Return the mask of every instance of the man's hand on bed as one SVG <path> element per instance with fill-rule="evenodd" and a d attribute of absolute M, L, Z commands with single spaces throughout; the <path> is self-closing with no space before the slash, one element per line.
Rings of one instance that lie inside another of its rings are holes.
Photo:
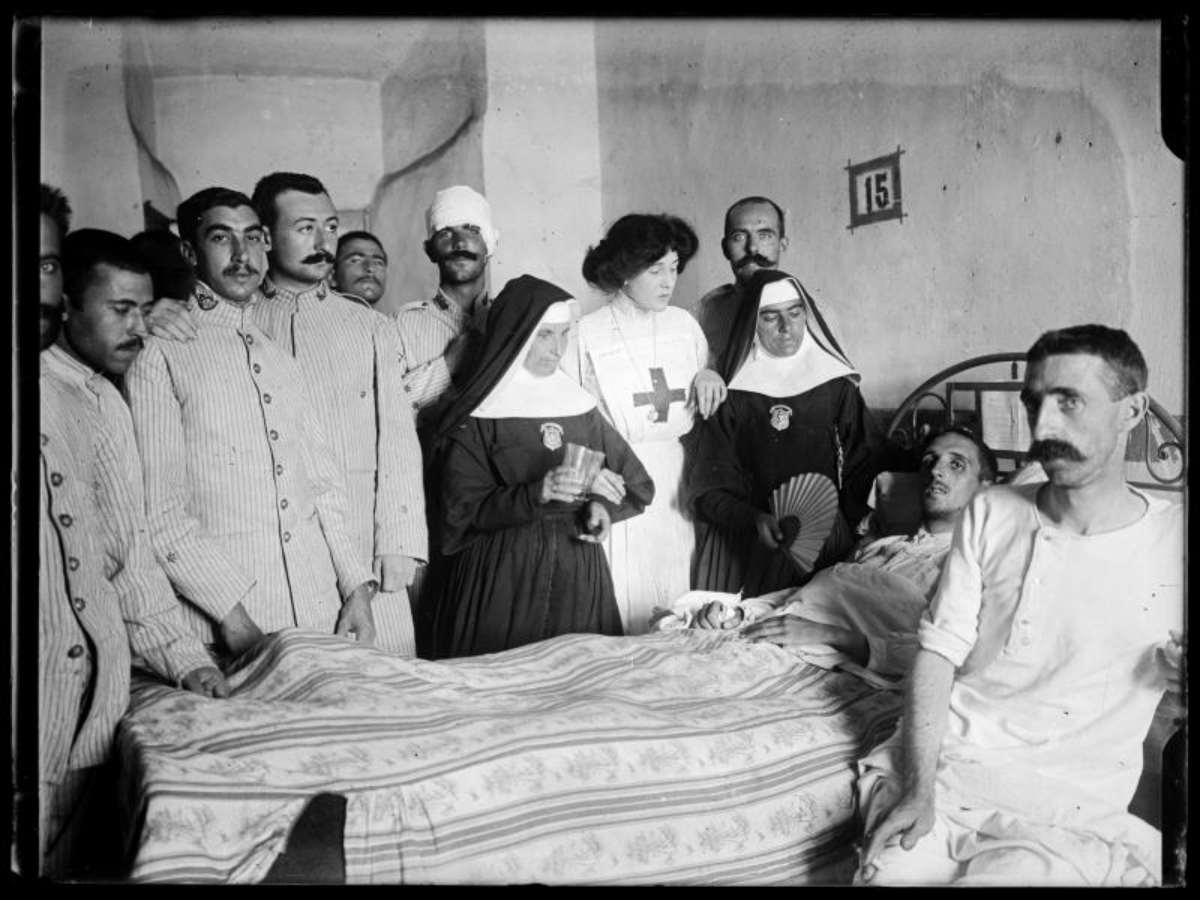
<path fill-rule="evenodd" d="M 581 523 L 584 531 L 577 536 L 578 540 L 586 542 L 599 543 L 605 540 L 611 528 L 611 518 L 607 509 L 598 501 L 588 501 L 582 512 Z"/>
<path fill-rule="evenodd" d="M 760 542 L 773 551 L 778 548 L 783 538 L 783 531 L 775 517 L 767 513 L 761 513 L 756 516 L 755 525 Z"/>
<path fill-rule="evenodd" d="M 792 613 L 764 618 L 748 625 L 742 631 L 742 635 L 752 641 L 767 641 L 783 647 L 830 646 L 853 657 L 861 665 L 865 665 L 869 655 L 869 646 L 864 636 L 850 629 L 814 622 Z"/>
<path fill-rule="evenodd" d="M 220 624 L 221 635 L 231 657 L 237 657 L 253 647 L 264 638 L 264 634 L 256 623 L 250 617 L 242 604 L 238 603 Z"/>
<path fill-rule="evenodd" d="M 369 646 L 374 644 L 376 634 L 371 604 L 378 587 L 375 581 L 367 581 L 357 587 L 342 604 L 335 630 L 337 636 L 349 637 L 352 633 L 358 643 Z"/>
<path fill-rule="evenodd" d="M 220 671 L 215 666 L 207 666 L 195 669 L 184 676 L 182 680 L 182 687 L 188 691 L 215 698 L 227 698 L 230 694 L 228 683 Z"/>
<path fill-rule="evenodd" d="M 921 838 L 932 830 L 935 814 L 934 796 L 932 790 L 909 789 L 895 797 L 894 787 L 872 796 L 864 831 L 864 849 L 861 860 L 860 876 L 863 881 L 869 883 L 876 874 L 875 860 L 893 838 L 900 836 L 900 846 L 906 850 L 911 850 Z"/>

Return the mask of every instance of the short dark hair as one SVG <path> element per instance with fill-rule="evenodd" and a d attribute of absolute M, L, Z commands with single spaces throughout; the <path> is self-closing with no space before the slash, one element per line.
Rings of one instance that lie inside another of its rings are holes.
<path fill-rule="evenodd" d="M 241 192 L 229 188 L 214 186 L 199 191 L 179 204 L 176 215 L 178 228 L 181 239 L 190 243 L 194 246 L 198 246 L 200 237 L 197 232 L 204 213 L 216 207 L 238 208 L 243 206 L 255 208 L 251 199 Z"/>
<path fill-rule="evenodd" d="M 582 274 L 587 282 L 606 292 L 615 292 L 630 278 L 637 275 L 673 249 L 678 255 L 678 271 L 682 273 L 687 263 L 695 254 L 699 243 L 695 232 L 684 219 L 668 214 L 635 214 L 624 215 L 612 225 L 603 239 L 596 246 L 588 248 L 582 267 Z"/>
<path fill-rule="evenodd" d="M 79 308 L 83 293 L 91 281 L 96 267 L 105 264 L 117 269 L 149 275 L 148 267 L 129 239 L 114 233 L 100 229 L 86 228 L 70 232 L 63 241 L 62 254 L 64 293 L 75 308 Z"/>
<path fill-rule="evenodd" d="M 340 254 L 345 244 L 353 240 L 368 240 L 375 243 L 382 252 L 386 263 L 388 258 L 386 250 L 383 245 L 381 240 L 373 234 L 364 230 L 356 230 L 342 234 L 339 238 L 336 251 L 335 256 Z"/>
<path fill-rule="evenodd" d="M 779 223 L 779 234 L 780 238 L 784 237 L 786 227 L 784 211 L 775 201 L 763 196 L 748 196 L 735 201 L 726 211 L 724 222 L 724 230 L 727 235 L 732 213 L 740 206 L 752 204 L 765 204 L 771 206 L 777 215 Z"/>
<path fill-rule="evenodd" d="M 1127 332 L 1098 324 L 1085 324 L 1045 332 L 1035 342 L 1026 354 L 1026 369 L 1052 355 L 1085 354 L 1097 356 L 1106 362 L 1114 376 L 1109 395 L 1114 400 L 1146 389 L 1148 382 L 1148 368 L 1143 354 Z"/>
<path fill-rule="evenodd" d="M 130 243 L 149 268 L 156 297 L 168 297 L 184 301 L 189 296 L 196 279 L 181 248 L 181 239 L 165 228 L 151 228 L 130 237 Z"/>
<path fill-rule="evenodd" d="M 973 429 L 960 425 L 954 425 L 945 427 L 930 434 L 922 446 L 922 454 L 930 447 L 934 440 L 946 434 L 955 434 L 963 437 L 970 441 L 976 449 L 980 471 L 979 477 L 981 481 L 994 482 L 998 476 L 999 470 L 998 460 L 994 452 Z"/>
<path fill-rule="evenodd" d="M 66 236 L 69 230 L 72 211 L 70 204 L 65 195 L 60 189 L 40 183 L 40 213 L 49 216 L 58 227 L 60 241 Z"/>
<path fill-rule="evenodd" d="M 313 195 L 329 194 L 320 180 L 313 176 L 301 173 L 275 172 L 262 177 L 253 188 L 252 201 L 262 223 L 268 230 L 272 230 L 277 222 L 278 214 L 276 200 L 279 195 L 289 190 L 294 190 Z"/>

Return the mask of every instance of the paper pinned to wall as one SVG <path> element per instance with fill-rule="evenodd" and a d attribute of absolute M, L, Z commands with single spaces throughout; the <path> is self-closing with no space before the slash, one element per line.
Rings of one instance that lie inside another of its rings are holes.
<path fill-rule="evenodd" d="M 979 396 L 983 440 L 993 451 L 1007 451 L 1024 452 L 1028 449 L 1031 439 L 1027 418 L 1018 391 L 982 391 Z"/>

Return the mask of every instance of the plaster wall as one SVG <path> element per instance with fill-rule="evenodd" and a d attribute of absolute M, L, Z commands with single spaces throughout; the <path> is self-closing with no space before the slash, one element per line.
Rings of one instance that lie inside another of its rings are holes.
<path fill-rule="evenodd" d="M 601 170 L 599 150 L 595 24 L 583 21 L 549 22 L 490 21 L 486 24 L 487 44 L 488 107 L 483 126 L 484 190 L 502 237 L 490 268 L 494 294 L 510 279 L 525 272 L 552 281 L 582 300 L 587 311 L 595 303 L 580 271 L 584 251 L 601 236 Z"/>
<path fill-rule="evenodd" d="M 1152 391 L 1171 411 L 1181 410 L 1183 382 L 1182 164 L 1160 142 L 1158 117 L 1158 29 L 1155 23 L 951 23 L 777 22 L 767 26 L 723 22 L 647 23 L 632 31 L 626 22 L 606 21 L 596 25 L 604 223 L 628 211 L 672 211 L 694 222 L 702 249 L 680 280 L 675 302 L 690 307 L 703 292 L 731 278 L 719 245 L 724 210 L 733 199 L 766 193 L 788 208 L 791 245 L 780 265 L 799 276 L 834 322 L 845 348 L 863 373 L 863 394 L 873 407 L 895 407 L 924 377 L 969 355 L 1026 349 L 1043 329 L 1095 320 L 1128 329 L 1152 363 Z M 895 151 L 902 146 L 903 219 L 850 230 L 846 165 Z"/>
<path fill-rule="evenodd" d="M 142 196 L 137 146 L 128 119 L 123 78 L 122 25 L 118 22 L 48 19 L 43 22 L 42 111 L 41 145 L 42 180 L 65 191 L 73 210 L 72 227 L 99 227 L 130 235 L 143 229 Z"/>
<path fill-rule="evenodd" d="M 367 206 L 383 168 L 379 83 L 355 78 L 257 76 L 241 74 L 213 74 L 200 76 L 158 77 L 154 83 L 156 145 L 159 157 L 176 178 L 183 198 L 209 185 L 229 186 L 249 194 L 260 177 L 276 170 L 313 174 L 326 185 L 337 209 L 356 210 Z"/>

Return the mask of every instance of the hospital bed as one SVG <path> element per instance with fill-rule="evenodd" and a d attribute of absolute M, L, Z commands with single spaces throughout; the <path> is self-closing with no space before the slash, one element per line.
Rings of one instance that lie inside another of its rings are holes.
<path fill-rule="evenodd" d="M 889 438 L 903 449 L 915 449 L 932 430 L 951 425 L 964 425 L 973 429 L 996 454 L 1004 477 L 1012 478 L 1024 465 L 1030 437 L 1019 395 L 1023 381 L 1025 353 L 1011 352 L 971 357 L 937 372 L 909 394 L 894 413 L 886 429 Z M 1126 478 L 1134 485 L 1181 501 L 1186 482 L 1184 426 L 1151 397 L 1148 417 L 1131 435 L 1126 452 Z"/>
<path fill-rule="evenodd" d="M 116 740 L 121 763 L 120 816 L 132 881 L 253 882 L 271 878 L 274 866 L 292 851 L 288 836 L 315 796 L 343 798 L 344 818 L 323 839 L 337 841 L 338 878 L 350 883 L 605 884 L 845 884 L 855 865 L 854 760 L 889 733 L 900 714 L 900 697 L 845 673 L 818 668 L 771 644 L 749 644 L 726 632 L 675 631 L 628 638 L 576 634 L 489 656 L 443 661 L 401 660 L 338 638 L 291 629 L 276 634 L 231 675 L 232 698 L 215 702 L 150 681 L 137 682 Z M 1021 433 L 1012 411 L 1020 381 L 1021 354 L 995 354 L 954 365 L 921 384 L 897 411 L 887 430 L 895 443 L 912 448 L 938 424 L 970 423 L 990 434 L 1011 474 L 1022 464 Z M 1135 480 L 1158 490 L 1183 490 L 1183 431 L 1157 404 L 1130 462 L 1148 471 Z"/>

